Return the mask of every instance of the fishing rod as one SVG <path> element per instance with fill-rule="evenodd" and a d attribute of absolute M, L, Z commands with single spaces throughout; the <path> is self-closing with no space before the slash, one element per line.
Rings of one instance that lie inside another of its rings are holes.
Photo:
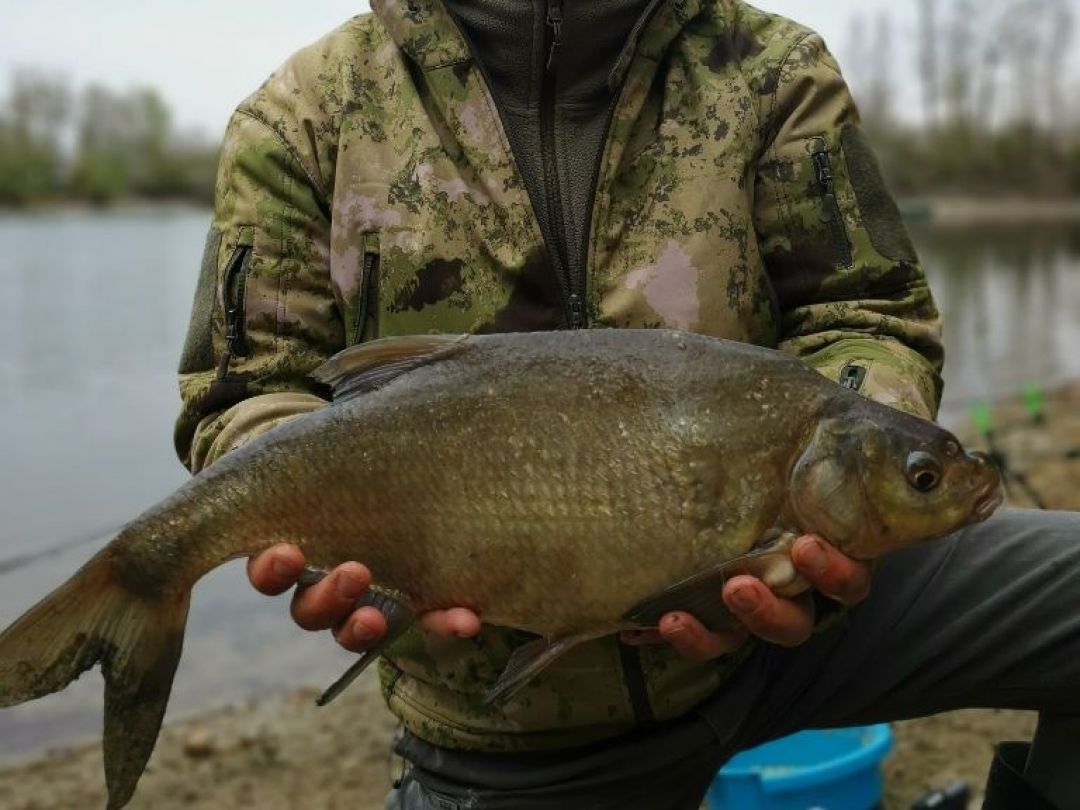
<path fill-rule="evenodd" d="M 1031 482 L 1026 473 L 1011 462 L 1008 453 L 996 442 L 1001 430 L 1014 430 L 1019 428 L 1044 425 L 1046 420 L 1045 395 L 1039 386 L 1029 385 L 1023 391 L 1023 400 L 1027 416 L 1025 420 L 1012 422 L 1003 427 L 994 427 L 992 405 L 985 400 L 975 400 L 971 407 L 970 416 L 977 431 L 985 442 L 991 459 L 1000 471 L 1007 490 L 1012 481 L 1039 510 L 1046 510 L 1048 506 Z M 1070 447 L 1050 453 L 1042 453 L 1032 458 L 1037 461 L 1052 459 L 1059 460 L 1071 460 L 1080 459 L 1080 447 Z"/>
<path fill-rule="evenodd" d="M 41 561 L 57 556 L 76 548 L 104 541 L 111 538 L 115 533 L 114 527 L 109 529 L 101 530 L 62 542 L 42 550 L 14 556 L 6 559 L 0 559 L 0 577 L 15 573 Z"/>

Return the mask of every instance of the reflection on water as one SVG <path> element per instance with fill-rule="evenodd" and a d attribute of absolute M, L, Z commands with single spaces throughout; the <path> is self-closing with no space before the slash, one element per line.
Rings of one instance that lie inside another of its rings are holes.
<path fill-rule="evenodd" d="M 177 404 L 174 376 L 209 215 L 189 212 L 172 214 L 24 217 L 0 219 L 0 498 L 0 571 L 5 559 L 117 526 L 174 489 L 187 475 L 172 455 L 171 430 Z M 968 398 L 1008 393 L 1030 383 L 1051 384 L 1080 374 L 1080 240 L 1074 228 L 1030 228 L 1022 230 L 921 230 L 915 234 L 947 321 L 947 397 L 956 412 Z M 221 570 L 199 585 L 170 716 L 301 683 L 325 684 L 341 671 L 347 659 L 322 638 L 303 635 L 284 619 L 285 605 L 250 594 L 236 565 Z M 97 730 L 103 688 L 95 673 L 60 695 L 0 714 L 0 757 L 24 755 Z M 45 592 L 66 578 L 93 549 L 83 546 L 0 578 L 0 628 L 5 626 Z"/>
<path fill-rule="evenodd" d="M 172 452 L 172 424 L 178 405 L 174 369 L 177 363 L 209 215 L 189 212 L 164 215 L 59 216 L 0 219 L 0 462 L 0 562 L 72 539 L 104 535 L 171 491 L 188 477 Z M 285 605 L 252 594 L 244 584 L 242 567 L 231 565 L 209 577 L 198 586 L 169 716 L 305 683 L 326 684 L 343 671 L 349 660 L 322 639 L 301 633 L 284 620 Z M 27 755 L 44 747 L 98 732 L 103 694 L 100 676 L 93 672 L 60 695 L 0 713 L 0 758 Z M 0 574 L 0 629 L 44 594 L 67 578 L 103 539 L 8 575 Z"/>
<path fill-rule="evenodd" d="M 1080 229 L 1073 225 L 1033 225 L 1022 228 L 995 228 L 916 229 L 916 236 L 931 284 L 945 316 L 946 372 L 946 399 L 943 412 L 947 419 L 975 398 L 995 398 L 1017 392 L 1030 385 L 1049 387 L 1080 376 L 1080 250 Z"/>

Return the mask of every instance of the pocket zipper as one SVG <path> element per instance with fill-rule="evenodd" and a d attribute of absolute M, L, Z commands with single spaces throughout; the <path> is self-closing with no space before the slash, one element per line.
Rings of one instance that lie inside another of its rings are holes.
<path fill-rule="evenodd" d="M 370 249 L 364 252 L 363 260 L 360 293 L 357 310 L 357 323 L 353 343 L 357 344 L 362 341 L 370 307 L 377 301 L 378 281 L 377 277 L 380 265 L 380 254 Z"/>
<path fill-rule="evenodd" d="M 841 266 L 850 269 L 854 263 L 852 250 L 835 190 L 835 180 L 829 155 L 824 141 L 818 141 L 811 156 L 817 185 L 822 198 L 823 205 L 821 219 L 829 227 L 835 253 Z"/>
<path fill-rule="evenodd" d="M 247 351 L 244 328 L 245 310 L 245 301 L 248 261 L 253 247 L 246 245 L 239 245 L 235 250 L 226 268 L 223 281 L 223 299 L 225 318 L 225 330 L 226 352 L 219 367 L 219 378 L 224 377 L 232 358 L 246 355 Z"/>

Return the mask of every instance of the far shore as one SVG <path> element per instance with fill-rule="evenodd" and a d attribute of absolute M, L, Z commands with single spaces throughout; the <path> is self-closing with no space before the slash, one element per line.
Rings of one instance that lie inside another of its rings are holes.
<path fill-rule="evenodd" d="M 908 222 L 928 222 L 935 225 L 948 226 L 960 226 L 989 224 L 1002 225 L 1033 223 L 1068 223 L 1080 221 L 1080 199 L 1032 199 L 1019 197 L 997 196 L 987 198 L 952 196 L 935 196 L 903 199 L 900 203 L 901 210 Z"/>
<path fill-rule="evenodd" d="M 191 200 L 154 200 L 132 198 L 119 200 L 106 204 L 99 204 L 78 200 L 68 200 L 39 203 L 16 207 L 0 204 L 0 222 L 6 219 L 130 215 L 146 215 L 188 213 L 211 213 L 211 206 L 203 202 Z"/>

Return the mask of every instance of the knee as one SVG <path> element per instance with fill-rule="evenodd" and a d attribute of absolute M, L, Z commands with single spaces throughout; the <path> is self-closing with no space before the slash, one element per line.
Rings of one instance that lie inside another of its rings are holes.
<path fill-rule="evenodd" d="M 978 542 L 1005 543 L 1015 546 L 1020 553 L 1035 552 L 1039 557 L 1068 558 L 1080 559 L 1080 512 L 1064 512 L 1009 508 L 1000 510 L 992 519 L 983 524 L 971 527 L 968 531 L 977 535 Z"/>

